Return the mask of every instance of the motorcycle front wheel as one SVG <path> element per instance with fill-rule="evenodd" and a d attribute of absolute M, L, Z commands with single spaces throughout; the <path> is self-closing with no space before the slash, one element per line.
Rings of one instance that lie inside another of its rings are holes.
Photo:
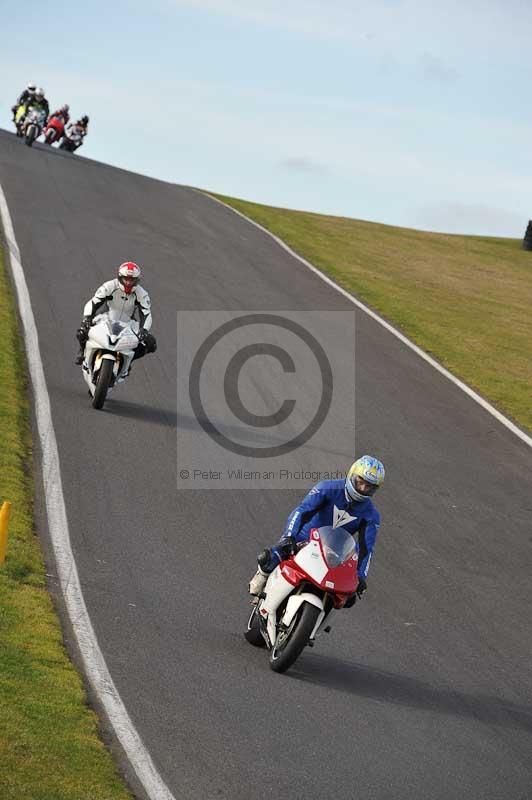
<path fill-rule="evenodd" d="M 108 389 L 111 382 L 113 371 L 114 362 L 109 359 L 104 359 L 101 365 L 96 385 L 96 389 L 94 395 L 92 404 L 93 408 L 100 409 L 103 407 L 107 394 Z"/>
<path fill-rule="evenodd" d="M 25 138 L 25 144 L 31 147 L 36 137 L 36 131 L 35 126 L 32 125 L 27 132 Z"/>
<path fill-rule="evenodd" d="M 286 630 L 280 630 L 270 654 L 270 666 L 272 670 L 280 673 L 284 672 L 294 663 L 308 643 L 321 611 L 315 606 L 305 601 Z"/>

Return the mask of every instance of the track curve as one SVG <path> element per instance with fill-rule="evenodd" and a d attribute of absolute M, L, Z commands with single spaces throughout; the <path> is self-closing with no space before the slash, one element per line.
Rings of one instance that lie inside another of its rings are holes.
<path fill-rule="evenodd" d="M 378 451 L 388 467 L 388 481 L 378 500 L 384 522 L 376 552 L 367 599 L 339 620 L 330 639 L 302 656 L 295 669 L 283 677 L 270 673 L 264 653 L 249 647 L 241 636 L 247 612 L 245 590 L 256 552 L 275 537 L 300 493 L 231 490 L 223 493 L 176 491 L 176 428 L 184 423 L 176 408 L 176 310 L 309 309 L 338 310 L 350 308 L 347 300 L 319 280 L 265 235 L 225 208 L 197 192 L 35 146 L 30 150 L 6 132 L 0 132 L 0 180 L 9 204 L 36 319 L 58 445 L 72 541 L 88 610 L 115 684 L 154 761 L 176 798 L 330 797 L 523 799 L 531 795 L 532 690 L 529 574 L 532 543 L 532 451 L 459 390 L 363 313 L 357 313 L 357 451 Z M 90 409 L 78 369 L 73 366 L 74 337 L 83 302 L 125 257 L 145 263 L 159 346 L 158 354 L 136 365 L 130 381 L 101 414 Z M 348 343 L 338 340 L 347 361 L 353 357 Z M 339 454 L 348 462 L 353 454 L 345 443 Z"/>

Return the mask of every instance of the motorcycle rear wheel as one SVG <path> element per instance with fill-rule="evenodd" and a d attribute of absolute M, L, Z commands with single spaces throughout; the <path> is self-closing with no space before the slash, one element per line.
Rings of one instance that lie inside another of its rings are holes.
<path fill-rule="evenodd" d="M 320 611 L 317 607 L 305 601 L 298 611 L 295 619 L 286 632 L 283 639 L 283 632 L 279 633 L 270 654 L 270 666 L 273 671 L 283 673 L 295 662 L 307 644 L 318 619 Z"/>
<path fill-rule="evenodd" d="M 109 386 L 112 378 L 114 362 L 108 359 L 104 359 L 101 365 L 92 404 L 93 408 L 97 409 L 101 409 L 105 402 Z"/>
<path fill-rule="evenodd" d="M 265 647 L 266 643 L 260 629 L 260 623 L 257 611 L 258 611 L 258 606 L 254 605 L 248 620 L 247 628 L 244 634 L 247 641 L 252 645 L 258 647 Z"/>

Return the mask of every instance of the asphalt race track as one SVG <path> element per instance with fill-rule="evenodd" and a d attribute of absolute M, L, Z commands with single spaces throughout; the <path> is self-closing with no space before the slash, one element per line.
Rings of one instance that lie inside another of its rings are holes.
<path fill-rule="evenodd" d="M 532 559 L 532 450 L 460 390 L 363 312 L 356 313 L 356 451 L 379 454 L 387 468 L 387 482 L 377 498 L 383 521 L 364 600 L 336 617 L 334 628 L 283 677 L 270 672 L 265 652 L 249 647 L 242 635 L 247 615 L 247 585 L 258 551 L 276 539 L 289 512 L 309 486 L 288 490 L 177 491 L 176 441 L 180 429 L 194 424 L 178 411 L 176 399 L 176 312 L 182 310 L 354 310 L 351 304 L 251 224 L 200 193 L 36 146 L 31 149 L 3 130 L 0 134 L 0 179 L 9 205 L 36 320 L 58 444 L 71 537 L 87 606 L 110 672 L 153 761 L 176 798 L 258 800 L 268 797 L 419 800 L 523 800 L 532 797 L 532 612 L 530 575 Z M 112 395 L 102 413 L 92 410 L 79 368 L 74 367 L 75 334 L 85 300 L 127 258 L 145 265 L 145 284 L 152 297 L 158 352 L 135 365 L 129 381 Z M 337 415 L 330 449 L 336 463 L 346 466 L 354 456 L 353 433 Z M 353 362 L 352 338 L 337 335 L 337 349 L 347 366 Z M 287 462 L 296 466 L 300 455 L 292 453 Z"/>

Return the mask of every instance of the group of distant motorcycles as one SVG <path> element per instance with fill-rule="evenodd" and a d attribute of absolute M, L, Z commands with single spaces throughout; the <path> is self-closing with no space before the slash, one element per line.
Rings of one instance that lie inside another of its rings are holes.
<path fill-rule="evenodd" d="M 60 149 L 72 152 L 76 151 L 82 145 L 86 131 L 78 122 L 67 126 L 62 113 L 52 115 L 47 119 L 45 110 L 37 106 L 21 104 L 16 111 L 14 120 L 17 136 L 23 138 L 26 144 L 31 147 L 42 134 L 46 145 L 58 144 Z"/>

